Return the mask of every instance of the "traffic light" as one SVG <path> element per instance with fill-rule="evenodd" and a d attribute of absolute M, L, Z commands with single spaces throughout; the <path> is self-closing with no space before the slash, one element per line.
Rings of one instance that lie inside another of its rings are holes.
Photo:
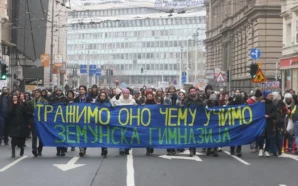
<path fill-rule="evenodd" d="M 1 64 L 1 75 L 0 80 L 6 80 L 7 78 L 8 71 L 7 66 L 6 64 Z"/>
<path fill-rule="evenodd" d="M 254 78 L 259 68 L 258 65 L 259 64 L 253 63 L 250 65 L 250 73 L 252 80 Z"/>
<path fill-rule="evenodd" d="M 229 77 L 230 73 L 229 75 L 229 69 L 226 73 L 226 81 L 229 82 L 229 81 L 230 75 Z"/>
<path fill-rule="evenodd" d="M 109 69 L 105 70 L 105 76 L 108 76 L 109 74 L 109 70 L 107 70 Z"/>
<path fill-rule="evenodd" d="M 110 76 L 113 76 L 113 69 L 110 69 Z"/>

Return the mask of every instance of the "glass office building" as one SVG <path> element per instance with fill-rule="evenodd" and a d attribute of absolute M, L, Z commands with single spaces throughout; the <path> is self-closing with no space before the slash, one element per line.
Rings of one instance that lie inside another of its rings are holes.
<path fill-rule="evenodd" d="M 202 7 L 198 10 L 190 12 L 175 12 L 170 14 L 162 10 L 153 7 L 143 6 L 130 6 L 123 3 L 105 9 L 106 5 L 97 5 L 90 7 L 85 7 L 80 10 L 69 12 L 68 17 L 68 23 L 69 25 L 67 37 L 67 47 L 68 63 L 75 63 L 91 65 L 96 64 L 101 70 L 102 74 L 97 84 L 118 82 L 124 82 L 128 85 L 141 86 L 145 85 L 156 86 L 158 81 L 171 82 L 179 85 L 182 71 L 187 71 L 189 75 L 188 81 L 193 81 L 195 77 L 205 74 L 205 62 L 204 58 L 205 48 L 203 42 L 205 38 L 205 11 Z M 113 76 L 106 76 L 105 69 L 113 69 Z"/>

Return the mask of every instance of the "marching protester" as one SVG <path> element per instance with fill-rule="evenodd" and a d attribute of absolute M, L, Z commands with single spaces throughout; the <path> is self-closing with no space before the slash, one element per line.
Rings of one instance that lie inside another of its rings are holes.
<path fill-rule="evenodd" d="M 199 96 L 198 94 L 197 96 L 197 92 L 195 88 L 196 87 L 190 87 L 188 91 L 188 95 L 185 99 L 184 102 L 184 106 L 188 107 L 192 105 L 205 107 L 205 105 L 203 101 Z M 189 156 L 191 157 L 195 155 L 196 155 L 196 148 L 189 148 L 190 153 Z"/>
<path fill-rule="evenodd" d="M 206 106 L 208 109 L 214 107 L 219 106 L 217 98 L 217 95 L 214 93 L 212 93 L 212 95 L 211 93 L 207 102 Z M 218 156 L 218 147 L 214 147 L 216 148 L 213 148 L 213 156 L 216 157 Z M 212 148 L 207 148 L 207 153 L 205 154 L 210 155 L 212 154 Z"/>
<path fill-rule="evenodd" d="M 92 103 L 93 101 L 93 99 L 87 96 L 87 87 L 83 85 L 80 85 L 79 88 L 79 96 L 76 97 L 73 102 L 76 103 Z M 87 148 L 85 147 L 80 147 L 79 149 L 80 153 L 79 151 L 79 156 L 82 157 L 86 155 L 86 152 Z"/>
<path fill-rule="evenodd" d="M 67 105 L 69 101 L 68 101 L 67 97 L 65 97 L 61 88 L 59 87 L 58 86 L 55 90 L 55 94 L 49 99 L 49 103 L 52 104 L 62 104 Z M 56 147 L 57 151 L 56 155 L 59 156 L 65 156 L 66 148 L 64 147 Z"/>
<path fill-rule="evenodd" d="M 185 90 L 181 90 L 180 89 L 178 98 L 176 104 L 178 106 L 179 106 L 183 107 L 184 105 L 185 99 L 186 97 Z"/>
<path fill-rule="evenodd" d="M 75 95 L 73 91 L 72 90 L 68 90 L 67 93 L 67 98 L 69 102 L 73 102 L 75 98 Z"/>
<path fill-rule="evenodd" d="M 116 96 L 114 96 L 111 100 L 111 101 L 112 106 L 119 106 L 132 105 L 136 105 L 136 101 L 133 98 L 131 94 L 130 96 L 130 91 L 127 89 L 123 89 L 122 91 L 122 95 L 119 88 L 117 88 L 115 94 L 116 92 Z M 120 148 L 119 155 L 123 156 L 124 155 L 129 155 L 129 148 Z"/>
<path fill-rule="evenodd" d="M 27 102 L 26 97 L 24 93 L 20 93 L 19 98 L 19 103 L 24 106 L 27 111 L 28 105 L 28 100 Z M 27 138 L 30 138 L 31 132 L 31 130 L 29 120 L 29 116 L 27 116 L 27 120 L 26 120 L 28 127 L 28 131 Z M 26 144 L 24 144 L 24 147 L 26 147 Z"/>
<path fill-rule="evenodd" d="M 176 88 L 174 86 L 170 86 L 168 89 L 166 96 L 165 96 L 163 101 L 163 105 L 176 105 L 176 100 L 177 102 L 178 97 L 176 93 Z M 167 155 L 176 155 L 176 149 L 167 149 Z"/>
<path fill-rule="evenodd" d="M 5 145 L 9 145 L 9 138 L 8 140 L 9 134 L 9 130 L 8 115 L 8 110 L 10 106 L 11 103 L 10 102 L 9 92 L 7 87 L 3 87 L 2 89 L 2 93 L 0 97 L 0 146 L 2 142 L 3 137 L 4 139 L 4 143 Z"/>
<path fill-rule="evenodd" d="M 89 92 L 88 96 L 93 99 L 93 103 L 95 103 L 96 99 L 97 99 L 99 94 L 99 90 L 97 86 L 98 85 L 93 85 L 91 89 L 91 92 Z"/>
<path fill-rule="evenodd" d="M 103 107 L 111 108 L 110 107 L 112 106 L 108 97 L 108 96 L 106 92 L 101 92 L 98 97 L 96 101 L 96 105 Z M 108 151 L 106 147 L 102 147 L 101 150 L 102 150 L 101 155 L 105 158 L 107 157 Z"/>
<path fill-rule="evenodd" d="M 278 155 L 281 155 L 282 153 L 282 142 L 284 137 L 285 127 L 284 121 L 287 114 L 287 109 L 284 103 L 281 99 L 281 96 L 279 92 L 272 92 L 273 98 L 273 103 L 276 107 L 277 111 L 276 116 L 276 132 L 275 136 L 276 142 L 275 140 Z"/>
<path fill-rule="evenodd" d="M 275 135 L 276 129 L 276 125 L 275 121 L 277 112 L 276 106 L 274 105 L 272 100 L 273 98 L 272 92 L 270 90 L 266 90 L 263 95 L 264 95 L 265 103 L 265 110 L 266 126 L 264 130 L 262 135 L 260 137 L 258 142 L 259 148 L 259 156 L 263 156 L 270 157 L 269 150 L 271 149 L 274 155 L 277 156 L 276 150 Z M 266 138 L 265 151 L 263 150 L 264 142 L 264 141 Z"/>
<path fill-rule="evenodd" d="M 142 96 L 140 91 L 138 90 L 134 90 L 134 97 L 133 97 L 138 105 L 142 105 L 145 101 L 145 97 Z"/>
<path fill-rule="evenodd" d="M 156 100 L 158 104 L 163 104 L 164 98 L 163 97 L 163 93 L 162 89 L 157 89 L 155 97 L 155 101 Z"/>
<path fill-rule="evenodd" d="M 28 107 L 29 121 L 32 121 L 32 123 L 30 123 L 32 127 L 32 153 L 35 157 L 40 156 L 42 155 L 43 145 L 41 141 L 40 139 L 39 141 L 39 145 L 37 149 L 37 140 L 38 138 L 37 129 L 33 122 L 34 110 L 37 104 L 42 103 L 47 103 L 49 102 L 42 97 L 41 96 L 41 90 L 36 88 L 33 100 L 28 103 Z"/>
<path fill-rule="evenodd" d="M 284 102 L 286 106 L 287 110 L 287 114 L 285 118 L 285 122 L 286 126 L 284 127 L 288 128 L 287 127 L 291 113 L 295 106 L 295 102 L 292 95 L 293 94 L 287 93 L 284 96 Z M 285 150 L 286 152 L 290 152 L 292 151 L 293 141 L 293 135 L 285 131 L 286 132 L 285 135 L 285 144 L 284 142 Z M 287 143 L 288 145 L 288 146 L 286 145 Z"/>
<path fill-rule="evenodd" d="M 41 97 L 48 101 L 49 98 L 47 89 L 43 89 L 41 92 Z"/>
<path fill-rule="evenodd" d="M 147 91 L 146 94 L 146 101 L 145 103 L 146 105 L 157 104 L 156 100 L 154 98 L 153 92 L 151 91 Z M 153 148 L 149 147 L 147 147 L 146 150 L 146 156 L 151 156 L 149 155 L 153 154 L 154 150 Z"/>
<path fill-rule="evenodd" d="M 245 100 L 243 100 L 243 95 L 237 94 L 236 95 L 232 102 L 229 103 L 229 105 L 243 105 L 245 102 Z M 241 145 L 238 145 L 236 148 L 236 154 L 239 158 L 240 157 L 242 156 L 241 149 Z M 235 155 L 235 146 L 231 146 L 230 149 L 230 153 L 231 155 Z"/>
<path fill-rule="evenodd" d="M 67 98 L 69 102 L 69 103 L 73 103 L 75 96 L 74 92 L 72 90 L 68 90 L 66 94 Z M 75 147 L 71 147 L 71 151 L 75 151 Z"/>
<path fill-rule="evenodd" d="M 261 90 L 257 89 L 255 92 L 255 94 L 249 98 L 246 102 L 248 104 L 254 104 L 261 101 L 262 99 L 263 94 Z M 258 144 L 256 140 L 255 142 L 253 142 L 250 146 L 251 152 L 257 152 L 258 148 Z"/>
<path fill-rule="evenodd" d="M 26 138 L 28 135 L 28 129 L 27 114 L 26 107 L 19 101 L 21 101 L 18 97 L 17 95 L 13 95 L 12 98 L 12 103 L 10 108 L 9 109 L 8 114 L 8 118 L 10 131 L 11 143 L 12 153 L 11 157 L 13 158 L 16 156 L 15 151 L 16 146 L 20 147 L 20 156 L 24 156 L 24 147 Z"/>

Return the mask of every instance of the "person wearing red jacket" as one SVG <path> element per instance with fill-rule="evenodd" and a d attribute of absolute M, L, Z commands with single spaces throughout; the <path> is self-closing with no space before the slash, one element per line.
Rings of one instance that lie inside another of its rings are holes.
<path fill-rule="evenodd" d="M 257 89 L 254 96 L 250 97 L 246 102 L 248 104 L 253 104 L 259 102 L 259 101 L 263 94 L 262 93 L 259 89 Z"/>

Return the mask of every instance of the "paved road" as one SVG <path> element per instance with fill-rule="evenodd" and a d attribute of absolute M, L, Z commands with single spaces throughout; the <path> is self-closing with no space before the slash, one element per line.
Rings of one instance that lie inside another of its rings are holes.
<path fill-rule="evenodd" d="M 78 159 L 75 164 L 86 164 L 81 166 L 67 171 L 63 171 L 57 168 L 54 164 L 65 164 L 71 160 L 74 161 L 78 155 L 78 149 L 74 152 L 68 152 L 66 157 L 55 157 L 56 151 L 54 148 L 45 148 L 42 157 L 37 158 L 33 158 L 30 147 L 25 148 L 25 156 L 21 159 L 18 157 L 14 159 L 10 158 L 10 146 L 0 146 L 0 185 L 19 186 L 27 185 L 34 186 L 51 186 L 55 185 L 64 186 L 150 186 L 154 185 L 161 186 L 285 186 L 298 186 L 297 176 L 298 168 L 298 157 L 294 156 L 284 157 L 272 157 L 268 158 L 264 157 L 260 158 L 255 154 L 249 152 L 248 148 L 244 148 L 243 156 L 241 159 L 237 159 L 222 151 L 219 157 L 207 156 L 199 154 L 198 158 L 188 159 L 187 155 L 181 154 L 177 157 L 182 159 L 165 159 L 160 157 L 165 154 L 165 150 L 156 150 L 153 156 L 145 157 L 145 149 L 134 149 L 131 155 L 123 157 L 118 156 L 118 149 L 109 149 L 109 153 L 108 158 L 104 159 L 100 157 L 100 149 L 88 149 L 86 157 Z M 31 143 L 28 140 L 27 144 Z"/>

